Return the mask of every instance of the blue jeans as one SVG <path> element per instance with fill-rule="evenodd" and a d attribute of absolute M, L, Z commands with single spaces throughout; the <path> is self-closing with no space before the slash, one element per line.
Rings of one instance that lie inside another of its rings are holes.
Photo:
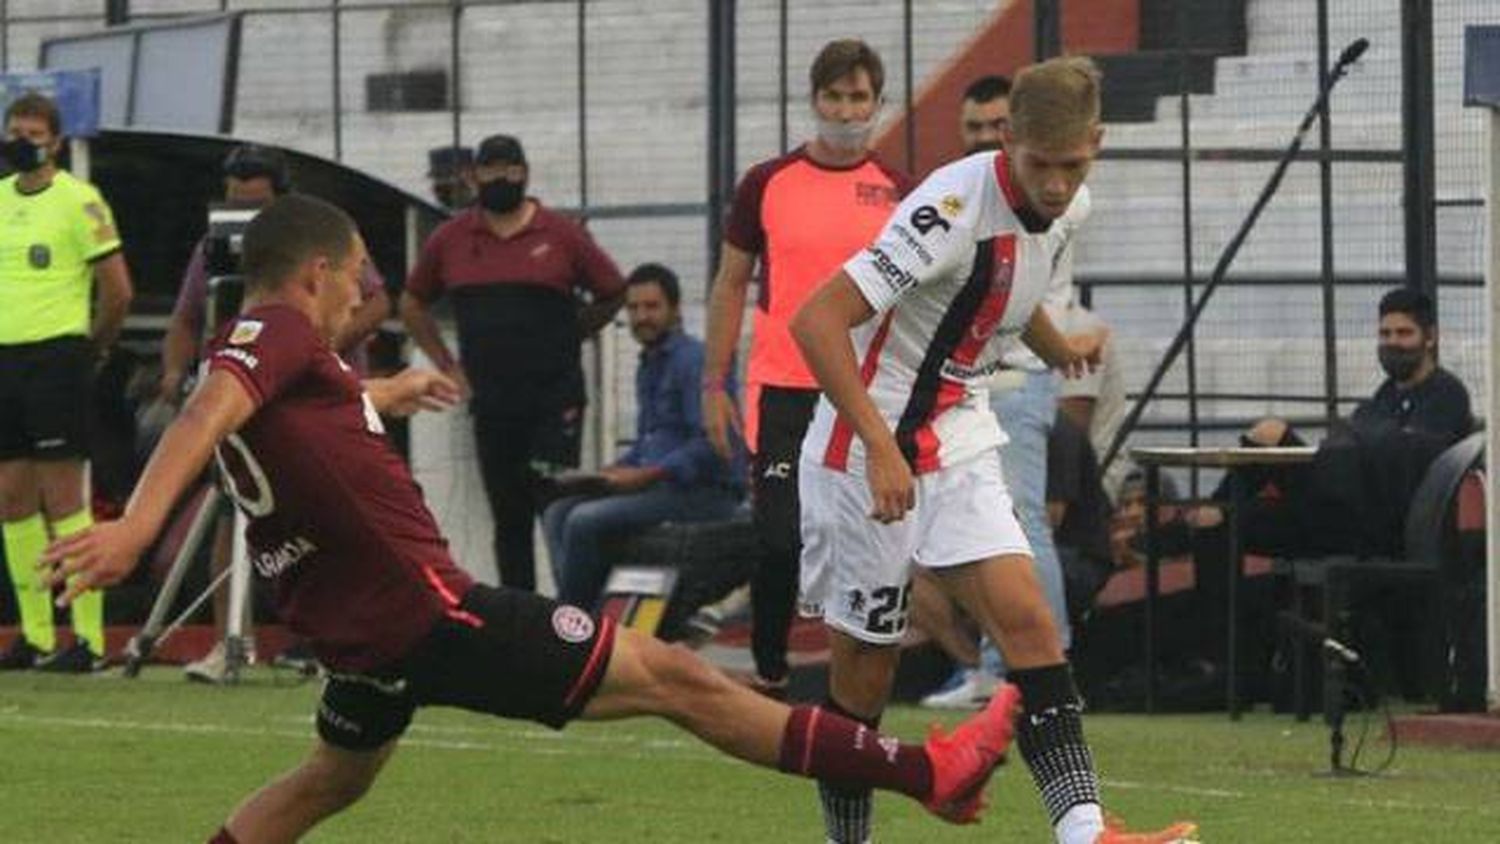
<path fill-rule="evenodd" d="M 660 483 L 639 492 L 601 497 L 576 496 L 560 499 L 549 506 L 543 516 L 543 528 L 560 601 L 589 609 L 595 606 L 614 561 L 605 559 L 601 551 L 602 541 L 613 536 L 646 529 L 665 522 L 697 522 L 726 520 L 733 517 L 739 504 L 739 495 L 725 488 L 681 487 L 668 483 Z"/>
<path fill-rule="evenodd" d="M 1046 372 L 1027 373 L 1023 386 L 992 397 L 991 406 L 1010 440 L 1001 448 L 1002 471 L 1022 528 L 1033 551 L 1035 567 L 1065 651 L 1071 646 L 1071 635 L 1066 608 L 1063 573 L 1046 512 L 1047 448 L 1056 413 L 1059 387 L 1056 374 Z M 1005 669 L 1000 655 L 993 643 L 985 641 L 981 655 L 982 665 L 997 675 L 1004 675 Z"/>

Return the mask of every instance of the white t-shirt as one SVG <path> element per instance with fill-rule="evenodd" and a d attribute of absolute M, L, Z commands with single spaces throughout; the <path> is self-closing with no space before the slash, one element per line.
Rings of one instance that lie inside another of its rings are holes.
<path fill-rule="evenodd" d="M 1102 457 L 1127 415 L 1126 392 L 1116 353 L 1114 337 L 1110 337 L 1103 346 L 1100 367 L 1078 378 L 1061 380 L 1059 398 L 1088 398 L 1095 402 L 1088 434 L 1097 453 Z M 1079 334 L 1108 328 L 1099 316 L 1076 302 L 1071 302 L 1060 312 L 1054 312 L 1053 316 L 1058 328 L 1066 334 Z"/>
<path fill-rule="evenodd" d="M 843 267 L 877 315 L 851 332 L 865 387 L 917 474 L 958 464 L 1004 443 L 1006 439 L 989 407 L 985 379 L 1003 366 L 1004 340 L 1017 339 L 1053 285 L 1065 246 L 1071 241 L 1075 226 L 1055 221 L 1037 233 L 1026 230 L 1020 187 L 1012 185 L 1003 153 L 984 152 L 936 170 L 902 202 L 875 242 L 847 261 Z M 825 397 L 820 400 L 803 446 L 802 458 L 842 471 L 863 472 L 863 445 Z M 1073 205 L 1088 204 L 1086 189 L 1081 187 Z"/>

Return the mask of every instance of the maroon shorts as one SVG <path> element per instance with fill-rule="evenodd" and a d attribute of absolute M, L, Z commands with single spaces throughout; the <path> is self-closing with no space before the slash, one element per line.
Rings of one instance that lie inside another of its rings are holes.
<path fill-rule="evenodd" d="M 357 674 L 330 672 L 317 713 L 318 734 L 330 744 L 348 750 L 372 750 L 402 735 L 420 705 L 450 706 L 510 718 L 530 720 L 559 729 L 580 714 L 597 689 L 607 670 L 615 636 L 614 622 L 526 591 L 480 585 L 473 586 L 460 604 L 468 620 L 446 617 L 399 663 L 389 669 Z"/>

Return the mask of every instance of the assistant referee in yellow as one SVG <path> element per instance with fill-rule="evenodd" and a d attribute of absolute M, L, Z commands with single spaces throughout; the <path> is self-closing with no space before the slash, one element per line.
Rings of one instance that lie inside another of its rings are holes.
<path fill-rule="evenodd" d="M 0 181 L 0 516 L 5 556 L 19 611 L 22 632 L 0 658 L 0 668 L 86 673 L 102 664 L 104 648 L 102 592 L 92 592 L 71 606 L 75 644 L 59 650 L 53 625 L 51 596 L 35 568 L 49 538 L 69 535 L 91 525 L 86 467 L 93 374 L 118 335 L 132 296 L 132 287 L 111 211 L 94 186 L 56 167 L 62 143 L 60 115 L 55 103 L 42 95 L 27 92 L 5 109 L 6 142 L 0 149 L 16 173 Z M 89 320 L 94 281 L 98 289 L 98 306 Z"/>

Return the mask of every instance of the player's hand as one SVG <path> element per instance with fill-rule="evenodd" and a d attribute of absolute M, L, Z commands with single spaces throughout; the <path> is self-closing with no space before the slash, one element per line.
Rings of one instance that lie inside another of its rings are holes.
<path fill-rule="evenodd" d="M 66 581 L 66 589 L 56 602 L 59 607 L 68 606 L 78 596 L 91 589 L 99 589 L 119 583 L 133 570 L 152 538 L 150 534 L 144 534 L 126 520 L 100 523 L 52 542 L 43 554 L 37 567 L 44 572 L 44 580 L 50 587 Z"/>
<path fill-rule="evenodd" d="M 1104 346 L 1109 336 L 1108 328 L 1101 328 L 1094 331 L 1070 335 L 1066 338 L 1069 351 L 1069 358 L 1060 369 L 1066 378 L 1079 378 L 1097 369 L 1101 362 Z"/>
<path fill-rule="evenodd" d="M 461 363 L 456 362 L 441 370 L 443 375 L 452 381 L 458 388 L 458 400 L 466 400 L 473 395 L 472 386 Z"/>
<path fill-rule="evenodd" d="M 616 466 L 609 466 L 600 470 L 600 474 L 604 477 L 613 491 L 620 493 L 626 493 L 638 491 L 654 484 L 661 476 L 661 471 L 648 467 Z"/>
<path fill-rule="evenodd" d="M 382 411 L 393 416 L 408 416 L 422 410 L 437 411 L 448 409 L 462 398 L 463 392 L 461 385 L 448 375 L 427 369 L 410 367 L 390 377 L 390 388 Z"/>
<path fill-rule="evenodd" d="M 904 456 L 893 441 L 889 444 L 867 449 L 866 466 L 866 480 L 871 492 L 872 504 L 871 518 L 883 524 L 890 524 L 901 520 L 915 505 L 915 487 L 912 472 Z"/>
<path fill-rule="evenodd" d="M 732 459 L 733 449 L 733 437 L 743 437 L 743 425 L 738 410 L 728 392 L 721 386 L 708 386 L 703 389 L 701 403 L 704 429 L 710 443 L 717 454 L 726 461 Z"/>

